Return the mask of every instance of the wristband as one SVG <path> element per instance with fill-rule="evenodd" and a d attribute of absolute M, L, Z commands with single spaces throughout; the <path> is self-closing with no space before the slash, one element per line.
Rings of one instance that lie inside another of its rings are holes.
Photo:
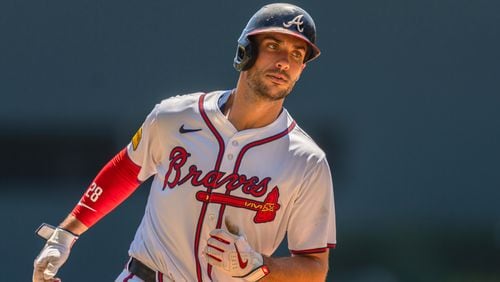
<path fill-rule="evenodd" d="M 244 277 L 242 278 L 246 281 L 252 282 L 257 281 L 261 279 L 270 273 L 270 271 L 266 265 L 263 265 L 254 270 Z"/>

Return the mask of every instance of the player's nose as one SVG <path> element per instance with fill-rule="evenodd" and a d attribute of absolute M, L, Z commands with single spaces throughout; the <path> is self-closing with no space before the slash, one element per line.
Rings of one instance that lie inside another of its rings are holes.
<path fill-rule="evenodd" d="M 289 59 L 287 54 L 281 54 L 278 58 L 276 62 L 275 66 L 282 71 L 285 71 L 289 69 L 290 68 L 290 64 Z"/>

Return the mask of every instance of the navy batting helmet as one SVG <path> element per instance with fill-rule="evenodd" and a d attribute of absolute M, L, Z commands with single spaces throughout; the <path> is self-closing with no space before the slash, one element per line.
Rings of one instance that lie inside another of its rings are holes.
<path fill-rule="evenodd" d="M 248 69 L 253 65 L 257 56 L 257 50 L 256 46 L 252 46 L 251 36 L 261 33 L 274 32 L 288 34 L 299 38 L 305 41 L 309 47 L 305 58 L 304 63 L 312 60 L 320 55 L 320 51 L 316 44 L 316 28 L 313 19 L 306 11 L 299 7 L 291 4 L 281 3 L 267 5 L 258 10 L 250 19 L 238 40 L 238 46 L 234 62 L 234 66 L 236 70 L 241 71 Z"/>

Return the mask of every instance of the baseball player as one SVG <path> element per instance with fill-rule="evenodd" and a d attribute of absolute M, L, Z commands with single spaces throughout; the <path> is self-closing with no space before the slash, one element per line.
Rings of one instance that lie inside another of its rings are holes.
<path fill-rule="evenodd" d="M 263 7 L 253 15 L 239 38 L 234 65 L 240 73 L 235 89 L 175 96 L 162 101 L 154 107 L 128 145 L 103 167 L 67 218 L 56 229 L 44 224 L 37 232 L 48 240 L 34 263 L 33 281 L 56 281 L 55 275 L 68 257 L 72 246 L 79 236 L 122 202 L 145 180 L 154 176 L 144 216 L 129 249 L 129 259 L 116 281 L 295 281 L 324 281 L 328 270 L 329 249 L 336 245 L 336 235 L 332 180 L 325 154 L 299 126 L 283 106 L 284 99 L 291 92 L 307 63 L 321 54 L 316 44 L 316 30 L 312 17 L 301 8 L 288 4 L 271 4 Z M 287 257 L 272 257 L 286 234 L 291 255 Z"/>

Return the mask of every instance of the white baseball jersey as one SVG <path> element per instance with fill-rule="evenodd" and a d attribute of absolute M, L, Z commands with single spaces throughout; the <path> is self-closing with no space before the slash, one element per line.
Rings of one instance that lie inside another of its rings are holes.
<path fill-rule="evenodd" d="M 227 217 L 246 237 L 249 243 L 256 251 L 268 256 L 272 255 L 287 234 L 289 250 L 294 254 L 321 252 L 336 245 L 335 216 L 331 175 L 325 154 L 295 122 L 285 109 L 273 123 L 261 128 L 237 131 L 220 110 L 220 104 L 226 102 L 231 91 L 217 91 L 206 94 L 199 93 L 169 98 L 157 105 L 147 118 L 127 148 L 130 159 L 141 168 L 138 178 L 143 181 L 154 175 L 153 181 L 144 216 L 128 253 L 153 269 L 170 276 L 176 281 L 239 281 L 208 265 L 203 254 L 210 231 L 217 228 L 224 228 L 224 221 Z"/>

